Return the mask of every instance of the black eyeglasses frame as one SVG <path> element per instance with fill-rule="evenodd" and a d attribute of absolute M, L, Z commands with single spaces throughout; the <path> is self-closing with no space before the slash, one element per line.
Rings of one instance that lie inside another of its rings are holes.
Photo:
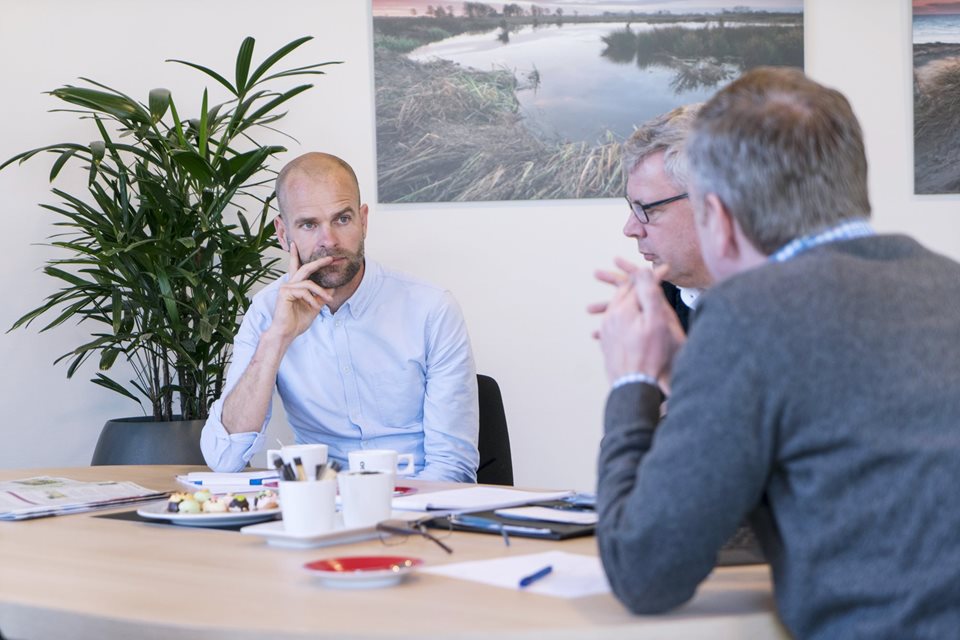
<path fill-rule="evenodd" d="M 628 203 L 633 213 L 641 224 L 648 224 L 650 219 L 648 212 L 654 209 L 688 197 L 689 193 L 685 192 L 680 194 L 653 202 L 645 204 L 637 200 L 632 200 L 626 195 L 623 196 Z"/>

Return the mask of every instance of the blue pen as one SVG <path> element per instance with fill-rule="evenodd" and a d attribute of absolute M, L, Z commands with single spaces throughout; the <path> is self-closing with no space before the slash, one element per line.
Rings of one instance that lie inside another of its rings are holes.
<path fill-rule="evenodd" d="M 551 573 L 553 569 L 551 565 L 547 565 L 541 569 L 529 575 L 522 578 L 519 582 L 519 588 L 524 588 L 545 577 Z"/>

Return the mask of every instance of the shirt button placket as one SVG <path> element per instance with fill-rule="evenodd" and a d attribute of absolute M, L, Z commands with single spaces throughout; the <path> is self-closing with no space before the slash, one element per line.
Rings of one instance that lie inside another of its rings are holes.
<path fill-rule="evenodd" d="M 359 427 L 363 438 L 362 412 L 360 404 L 359 389 L 355 369 L 352 365 L 350 355 L 346 321 L 337 317 L 334 322 L 333 338 L 346 399 L 348 416 L 351 422 Z"/>

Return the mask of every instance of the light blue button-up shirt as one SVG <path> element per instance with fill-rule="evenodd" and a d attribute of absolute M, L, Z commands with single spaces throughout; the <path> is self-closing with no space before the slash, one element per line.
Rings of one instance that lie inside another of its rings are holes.
<path fill-rule="evenodd" d="M 367 258 L 363 278 L 355 293 L 332 315 L 326 305 L 310 327 L 293 341 L 280 364 L 276 384 L 297 443 L 327 443 L 330 457 L 346 467 L 348 451 L 359 449 L 390 449 L 413 454 L 418 479 L 474 482 L 479 459 L 477 444 L 479 414 L 475 365 L 464 319 L 450 292 L 385 268 Z M 215 402 L 202 432 L 201 447 L 208 466 L 218 471 L 240 471 L 263 445 L 264 431 L 270 419 L 270 412 L 259 432 L 228 434 L 221 422 L 223 402 L 251 361 L 262 333 L 270 326 L 280 285 L 288 279 L 284 276 L 256 294 L 236 336 L 223 396 Z"/>

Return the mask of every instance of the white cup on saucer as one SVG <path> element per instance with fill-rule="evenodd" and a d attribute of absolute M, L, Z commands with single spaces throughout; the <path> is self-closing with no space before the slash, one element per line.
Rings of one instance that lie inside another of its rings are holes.
<path fill-rule="evenodd" d="M 414 455 L 409 453 L 401 454 L 394 450 L 384 449 L 370 449 L 368 450 L 356 450 L 348 453 L 348 459 L 350 471 L 380 471 L 392 473 L 396 475 L 409 475 L 415 472 Z"/>
<path fill-rule="evenodd" d="M 394 483 L 394 474 L 388 471 L 358 470 L 339 473 L 337 477 L 339 488 L 344 526 L 350 528 L 370 527 L 391 517 L 391 505 Z"/>

